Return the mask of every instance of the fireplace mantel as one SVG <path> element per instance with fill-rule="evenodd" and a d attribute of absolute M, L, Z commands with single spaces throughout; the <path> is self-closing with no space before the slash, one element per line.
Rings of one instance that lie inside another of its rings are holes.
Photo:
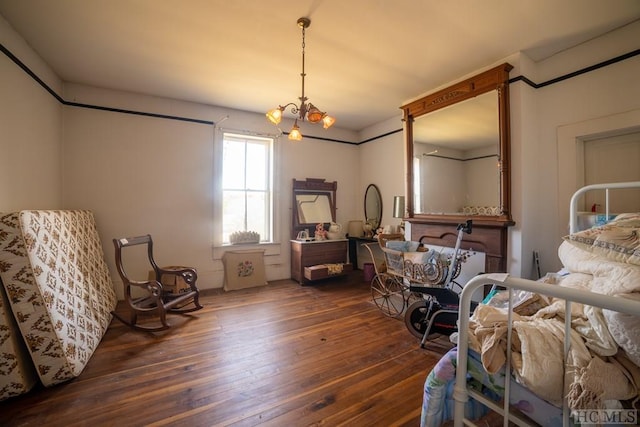
<path fill-rule="evenodd" d="M 508 227 L 514 225 L 514 221 L 504 221 L 486 217 L 470 218 L 473 222 L 471 234 L 464 234 L 460 249 L 469 249 L 485 253 L 485 273 L 506 272 L 507 260 Z M 460 222 L 459 219 L 449 219 L 444 216 L 441 220 L 412 218 L 405 220 L 411 224 L 411 240 L 421 242 L 427 245 L 436 245 L 446 247 L 455 247 L 458 232 L 457 227 Z"/>

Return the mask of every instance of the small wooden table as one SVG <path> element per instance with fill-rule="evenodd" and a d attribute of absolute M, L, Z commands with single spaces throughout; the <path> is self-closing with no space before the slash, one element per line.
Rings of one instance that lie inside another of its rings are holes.
<path fill-rule="evenodd" d="M 349 245 L 348 243 L 349 249 L 348 247 L 349 253 L 349 261 L 353 266 L 354 269 L 358 269 L 358 248 L 360 244 L 378 242 L 378 240 L 373 238 L 359 237 L 354 237 L 348 236 Z"/>

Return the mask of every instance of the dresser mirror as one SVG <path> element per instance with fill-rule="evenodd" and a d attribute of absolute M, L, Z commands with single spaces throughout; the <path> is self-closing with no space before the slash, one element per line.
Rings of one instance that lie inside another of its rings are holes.
<path fill-rule="evenodd" d="M 308 236 L 314 237 L 316 225 L 320 223 L 324 224 L 326 230 L 331 222 L 335 222 L 336 218 L 336 201 L 337 182 L 327 182 L 323 179 L 312 178 L 308 178 L 304 180 L 293 180 L 292 193 L 292 238 L 296 238 L 300 231 L 307 231 Z"/>
<path fill-rule="evenodd" d="M 508 75 L 511 65 L 504 64 L 402 106 L 405 124 L 407 183 L 406 211 L 408 218 L 454 222 L 461 222 L 462 218 L 472 216 L 478 220 L 502 222 L 510 222 L 510 175 L 509 170 L 510 150 Z"/>
<path fill-rule="evenodd" d="M 382 200 L 380 192 L 378 188 L 375 184 L 369 184 L 365 192 L 364 207 L 364 211 L 366 222 L 371 225 L 373 231 L 380 227 L 382 216 Z"/>
<path fill-rule="evenodd" d="M 296 204 L 298 208 L 298 222 L 301 224 L 314 224 L 331 222 L 332 218 L 331 213 L 331 203 L 329 194 L 311 193 L 309 194 L 296 194 Z"/>

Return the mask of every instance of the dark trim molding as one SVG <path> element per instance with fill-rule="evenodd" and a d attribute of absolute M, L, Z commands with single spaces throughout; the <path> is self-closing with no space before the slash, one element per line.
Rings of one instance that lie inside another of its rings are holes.
<path fill-rule="evenodd" d="M 432 157 L 450 160 L 463 162 L 470 161 L 479 160 L 493 157 L 498 158 L 498 155 L 496 154 L 472 157 L 467 159 L 463 159 L 447 156 L 435 154 L 428 154 L 428 155 L 423 153 L 424 158 L 425 157 Z"/>
<path fill-rule="evenodd" d="M 373 141 L 390 135 L 403 131 L 403 128 L 399 128 L 374 137 L 369 138 L 358 143 L 358 145 Z"/>
<path fill-rule="evenodd" d="M 41 79 L 25 64 L 3 45 L 0 42 L 0 50 L 11 60 L 50 94 L 60 103 L 67 106 L 92 109 L 111 112 L 136 115 L 164 119 L 181 121 L 215 126 L 216 123 L 213 121 L 177 116 L 123 109 L 66 101 Z M 305 135 L 305 138 L 355 145 L 359 145 L 360 143 L 329 138 L 312 136 Z M 283 134 L 288 135 L 288 132 L 283 132 Z"/>
<path fill-rule="evenodd" d="M 360 143 L 341 140 L 323 137 L 320 137 L 308 135 L 304 135 L 305 140 L 306 139 L 312 139 L 325 141 L 330 142 L 334 142 L 347 144 L 354 145 L 359 145 Z M 282 134 L 289 136 L 289 132 L 282 131 Z"/>
<path fill-rule="evenodd" d="M 176 120 L 209 125 L 216 125 L 213 121 L 204 120 L 185 117 L 176 116 L 145 112 L 94 105 L 66 101 L 32 71 L 18 58 L 2 44 L 0 44 L 0 50 L 10 59 L 31 77 L 57 100 L 64 105 L 68 106 L 86 108 L 99 110 L 152 117 L 165 119 Z"/>
<path fill-rule="evenodd" d="M 536 83 L 522 75 L 510 79 L 509 84 L 521 81 L 536 89 L 537 89 L 557 83 L 607 66 L 611 65 L 636 56 L 640 54 L 640 49 L 635 50 L 610 59 L 558 77 L 541 83 Z"/>
<path fill-rule="evenodd" d="M 144 116 L 165 119 L 182 121 L 202 124 L 214 126 L 216 124 L 212 121 L 178 116 L 166 115 L 155 113 L 151 113 L 132 110 L 123 109 L 87 104 L 66 101 L 62 101 L 64 105 L 83 108 L 93 109 L 112 112 Z"/>
<path fill-rule="evenodd" d="M 3 45 L 0 42 L 0 50 L 19 67 L 57 100 L 64 105 L 75 107 L 92 109 L 111 112 L 144 116 L 156 118 L 181 121 L 215 126 L 215 122 L 207 120 L 145 112 L 139 111 L 115 108 L 66 101 L 41 79 L 18 58 Z M 524 76 L 519 76 L 509 79 L 509 84 L 515 83 L 521 81 L 536 89 L 540 88 L 584 74 L 627 59 L 640 54 L 640 48 L 630 52 L 585 68 L 564 75 L 541 83 L 536 83 Z M 404 130 L 400 128 L 359 142 L 354 142 L 329 138 L 313 136 L 305 136 L 305 138 L 354 145 L 359 145 L 374 141 L 399 132 Z M 288 136 L 288 131 L 282 133 Z"/>
<path fill-rule="evenodd" d="M 17 65 L 49 93 L 60 102 L 64 104 L 65 102 L 60 96 L 43 81 L 31 70 L 11 52 L 2 44 L 0 44 L 0 50 L 10 59 Z"/>

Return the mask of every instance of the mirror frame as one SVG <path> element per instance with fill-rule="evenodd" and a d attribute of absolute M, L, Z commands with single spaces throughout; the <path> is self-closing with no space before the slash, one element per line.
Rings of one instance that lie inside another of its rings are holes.
<path fill-rule="evenodd" d="M 296 194 L 308 194 L 327 195 L 329 198 L 331 213 L 331 222 L 336 222 L 336 203 L 337 181 L 325 182 L 325 179 L 311 178 L 306 178 L 306 180 L 299 180 L 293 179 L 292 192 L 292 229 L 291 238 L 295 239 L 300 231 L 305 230 L 309 231 L 309 236 L 313 237 L 315 233 L 317 223 L 299 223 L 299 214 L 296 199 Z M 326 228 L 329 223 L 324 223 Z"/>
<path fill-rule="evenodd" d="M 509 72 L 514 66 L 505 63 L 443 89 L 415 100 L 402 106 L 404 126 L 406 162 L 406 196 L 405 217 L 410 223 L 412 219 L 419 220 L 435 221 L 443 223 L 455 223 L 460 222 L 469 217 L 468 215 L 446 214 L 415 213 L 414 201 L 413 168 L 413 123 L 416 118 L 437 110 L 491 91 L 496 90 L 498 95 L 500 186 L 500 215 L 496 216 L 472 215 L 474 221 L 512 225 L 510 206 L 510 128 L 509 105 Z"/>
<path fill-rule="evenodd" d="M 364 206 L 365 222 L 369 220 L 367 213 L 367 202 L 370 192 L 374 192 L 377 198 L 378 202 L 377 220 L 378 220 L 377 224 L 372 224 L 373 229 L 374 231 L 378 229 L 382 223 L 383 207 L 382 197 L 379 189 L 376 185 L 372 183 L 367 186 L 365 193 L 364 202 Z"/>

